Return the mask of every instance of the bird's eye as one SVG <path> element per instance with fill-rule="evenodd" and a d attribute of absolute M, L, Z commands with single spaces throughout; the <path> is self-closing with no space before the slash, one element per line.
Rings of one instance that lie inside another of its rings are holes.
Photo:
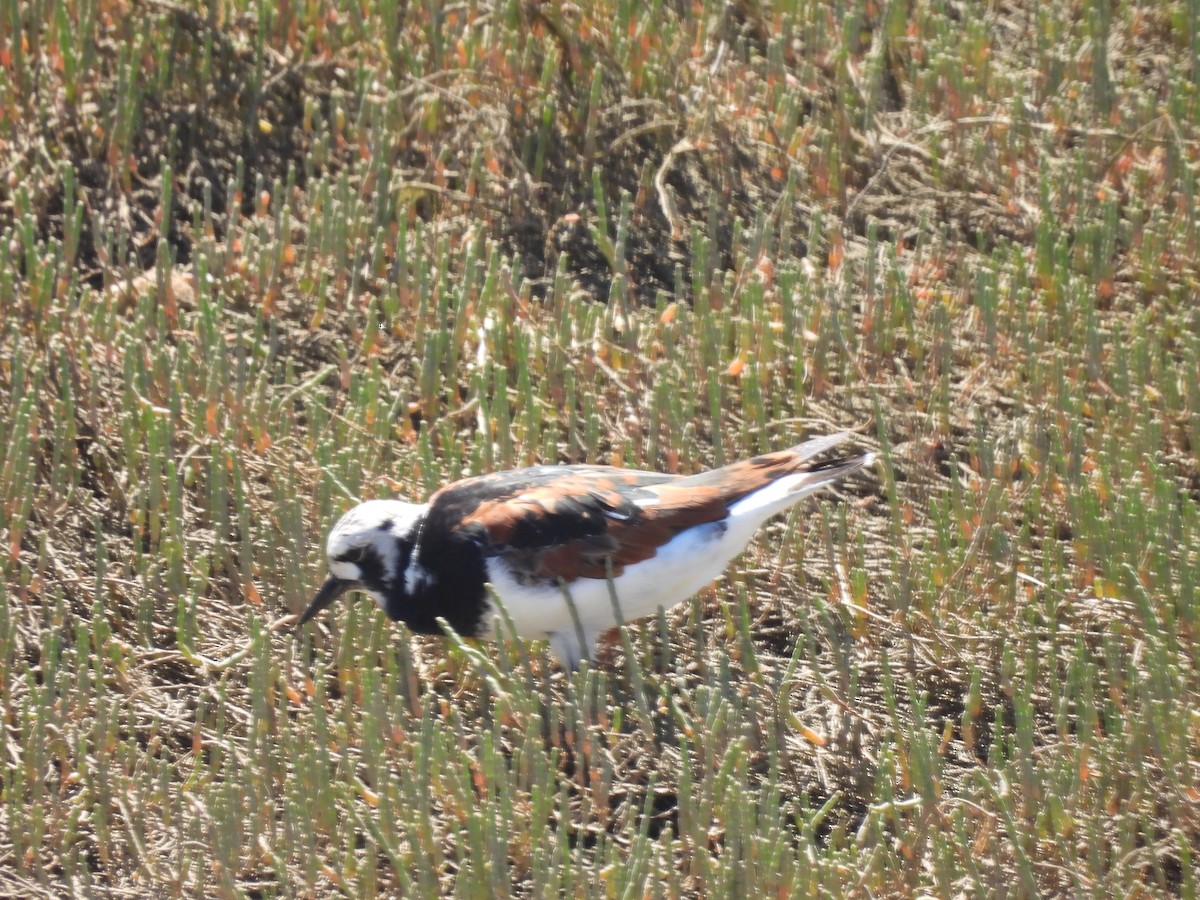
<path fill-rule="evenodd" d="M 336 561 L 357 564 L 361 562 L 364 556 L 364 548 L 360 547 L 352 547 L 336 557 Z"/>

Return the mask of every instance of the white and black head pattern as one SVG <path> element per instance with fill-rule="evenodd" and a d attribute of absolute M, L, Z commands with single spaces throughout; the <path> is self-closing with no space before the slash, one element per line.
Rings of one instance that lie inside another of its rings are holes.
<path fill-rule="evenodd" d="M 329 577 L 305 613 L 302 622 L 311 618 L 347 591 L 362 590 L 369 594 L 389 613 L 389 600 L 410 573 L 412 554 L 426 507 L 398 500 L 371 500 L 351 508 L 331 530 L 326 547 Z"/>
<path fill-rule="evenodd" d="M 404 558 L 415 541 L 426 506 L 395 500 L 371 500 L 353 507 L 339 520 L 330 533 L 327 543 L 327 551 L 330 573 L 341 579 L 367 585 L 391 583 L 402 576 L 406 563 Z"/>

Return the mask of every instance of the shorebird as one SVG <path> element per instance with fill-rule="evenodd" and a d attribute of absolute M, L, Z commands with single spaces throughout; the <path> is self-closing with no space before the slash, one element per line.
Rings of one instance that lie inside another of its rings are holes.
<path fill-rule="evenodd" d="M 573 669 L 593 653 L 599 636 L 613 627 L 679 604 L 718 577 L 766 520 L 819 489 L 871 464 L 874 454 L 811 461 L 851 437 L 845 431 L 688 477 L 591 465 L 538 466 L 472 477 L 448 485 L 422 504 L 396 500 L 370 500 L 351 508 L 334 526 L 327 541 L 329 575 L 299 619 L 298 628 L 350 590 L 368 593 L 391 619 L 403 622 L 416 634 L 441 634 L 440 618 L 464 637 L 493 638 L 501 617 L 487 585 L 499 596 L 519 638 L 547 640 L 560 663 Z"/>

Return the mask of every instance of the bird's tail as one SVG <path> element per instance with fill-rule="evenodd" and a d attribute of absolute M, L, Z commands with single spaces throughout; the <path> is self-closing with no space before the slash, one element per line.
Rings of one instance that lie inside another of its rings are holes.
<path fill-rule="evenodd" d="M 874 452 L 852 457 L 842 457 L 811 464 L 811 460 L 842 443 L 852 435 L 848 431 L 808 440 L 790 449 L 769 455 L 778 459 L 777 466 L 785 472 L 732 504 L 729 509 L 731 517 L 754 527 L 770 516 L 787 508 L 814 492 L 872 464 L 876 458 Z"/>

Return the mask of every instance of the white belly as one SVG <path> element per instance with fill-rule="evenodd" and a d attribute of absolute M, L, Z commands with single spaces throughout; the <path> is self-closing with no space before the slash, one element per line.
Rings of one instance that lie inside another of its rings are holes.
<path fill-rule="evenodd" d="M 519 584 L 499 560 L 488 560 L 487 568 L 489 579 L 508 612 L 519 636 L 528 639 L 549 639 L 553 650 L 563 663 L 574 666 L 592 651 L 597 636 L 617 625 L 657 613 L 659 608 L 669 608 L 687 599 L 718 577 L 751 537 L 734 534 L 720 522 L 686 530 L 659 549 L 655 557 L 630 566 L 613 580 L 621 619 L 615 617 L 608 579 L 579 578 L 568 587 L 583 629 L 586 646 L 580 647 L 575 624 L 562 590 L 558 586 Z M 488 632 L 501 623 L 497 611 L 492 609 Z"/>

